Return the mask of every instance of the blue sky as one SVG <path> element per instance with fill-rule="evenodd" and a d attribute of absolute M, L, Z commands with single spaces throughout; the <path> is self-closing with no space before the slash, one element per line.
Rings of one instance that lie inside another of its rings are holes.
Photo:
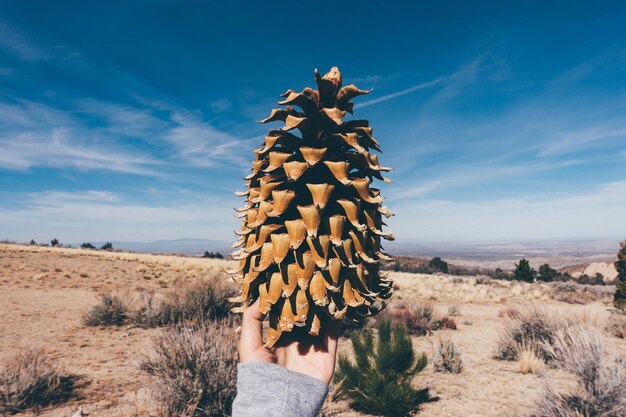
<path fill-rule="evenodd" d="M 0 239 L 82 241 L 146 241 L 183 238 L 230 240 L 237 223 L 230 210 L 241 203 L 231 192 L 241 188 L 253 151 L 269 127 L 254 122 L 267 116 L 284 90 L 314 86 L 313 70 L 340 66 L 345 81 L 374 91 L 356 100 L 355 117 L 369 119 L 384 150 L 380 161 L 397 169 L 390 174 L 395 184 L 382 186 L 387 205 L 397 214 L 388 222 L 400 242 L 464 241 L 510 241 L 552 239 L 626 238 L 626 5 L 622 2 L 421 2 L 229 2 L 185 1 L 33 2 L 4 0 L 0 4 Z"/>

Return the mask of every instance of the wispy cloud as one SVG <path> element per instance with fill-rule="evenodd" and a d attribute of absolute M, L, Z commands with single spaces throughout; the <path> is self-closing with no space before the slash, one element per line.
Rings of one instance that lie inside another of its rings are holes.
<path fill-rule="evenodd" d="M 36 61 L 48 58 L 48 54 L 29 40 L 22 32 L 15 28 L 8 25 L 6 22 L 0 21 L 0 47 L 11 51 L 17 55 L 23 60 L 28 61 Z"/>
<path fill-rule="evenodd" d="M 355 108 L 361 108 L 386 101 L 409 94 L 413 92 L 429 88 L 440 84 L 449 79 L 451 77 L 438 77 L 436 79 L 413 86 L 393 93 L 388 94 L 378 98 L 365 101 L 355 104 Z"/>
<path fill-rule="evenodd" d="M 41 104 L 23 101 L 11 104 L 7 103 L 0 103 L 0 144 L 2 148 L 0 155 L 0 167 L 5 169 L 24 170 L 34 167 L 71 167 L 83 170 L 102 170 L 144 175 L 161 175 L 153 168 L 159 161 L 142 157 L 140 153 L 104 138 L 82 124 L 68 113 Z"/>
<path fill-rule="evenodd" d="M 219 166 L 231 166 L 236 169 L 242 169 L 245 165 L 244 151 L 250 148 L 250 139 L 238 139 L 201 120 L 198 116 L 183 109 L 170 107 L 166 113 L 150 107 L 136 107 L 89 99 L 82 99 L 68 102 L 69 110 L 63 110 L 44 104 L 27 101 L 7 102 L 0 101 L 0 141 L 3 151 L 0 155 L 0 168 L 22 170 L 34 167 L 71 167 L 83 170 L 104 170 L 143 175 L 164 176 L 163 168 L 174 168 L 176 164 L 184 163 L 186 167 L 205 168 Z M 160 159 L 152 153 L 160 148 L 166 150 L 170 156 Z M 140 147 L 130 146 L 132 139 L 140 140 L 144 145 Z M 146 153 L 146 146 L 154 150 Z"/>
<path fill-rule="evenodd" d="M 220 131 L 208 123 L 202 121 L 188 113 L 175 113 L 170 117 L 174 125 L 163 138 L 177 147 L 178 152 L 169 158 L 172 159 L 181 158 L 198 167 L 210 167 L 227 164 L 234 164 L 240 169 L 247 167 L 249 156 L 244 153 L 250 147 L 249 140 L 242 140 L 224 132 Z M 259 138 L 253 138 L 254 141 L 259 141 Z"/>
<path fill-rule="evenodd" d="M 36 204 L 44 206 L 58 206 L 67 203 L 75 203 L 79 202 L 83 203 L 87 202 L 92 203 L 103 203 L 110 204 L 120 202 L 120 196 L 116 193 L 108 191 L 94 190 L 88 190 L 81 192 L 67 192 L 50 190 L 48 191 L 27 194 L 28 195 L 30 203 L 36 202 Z"/>
<path fill-rule="evenodd" d="M 620 120 L 617 125 L 604 125 L 586 128 L 581 131 L 572 131 L 559 133 L 555 139 L 547 143 L 539 152 L 539 156 L 548 156 L 572 153 L 591 147 L 598 144 L 602 146 L 602 142 L 621 141 L 626 145 L 626 127 L 622 127 L 624 122 Z"/>
<path fill-rule="evenodd" d="M 131 203 L 110 192 L 94 190 L 73 193 L 52 191 L 29 194 L 23 207 L 11 210 L 0 208 L 0 239 L 21 236 L 25 239 L 48 240 L 54 236 L 66 242 L 118 240 L 125 241 L 150 241 L 177 238 L 208 238 L 227 241 L 232 240 L 232 230 L 237 222 L 225 222 L 224 219 L 232 218 L 232 202 L 228 200 L 188 196 L 183 204 L 151 204 Z"/>

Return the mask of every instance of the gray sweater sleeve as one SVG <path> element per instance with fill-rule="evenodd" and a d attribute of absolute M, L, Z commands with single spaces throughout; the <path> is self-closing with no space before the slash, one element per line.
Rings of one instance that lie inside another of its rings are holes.
<path fill-rule="evenodd" d="M 328 386 L 321 380 L 296 372 L 287 369 L 276 364 L 261 362 L 249 362 L 238 365 L 237 394 L 233 404 L 232 417 L 313 417 L 317 415 L 328 393 Z"/>

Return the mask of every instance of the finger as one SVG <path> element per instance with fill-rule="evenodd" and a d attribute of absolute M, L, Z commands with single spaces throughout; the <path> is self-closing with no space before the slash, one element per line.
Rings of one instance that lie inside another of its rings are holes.
<path fill-rule="evenodd" d="M 329 320 L 326 325 L 326 328 L 324 334 L 324 346 L 330 355 L 335 356 L 337 351 L 338 342 L 340 326 L 341 324 L 339 320 Z"/>
<path fill-rule="evenodd" d="M 248 307 L 243 314 L 241 328 L 241 333 L 238 348 L 241 362 L 246 362 L 249 358 L 251 353 L 263 346 L 263 337 L 262 333 L 263 325 L 263 315 L 260 311 L 260 303 L 258 299 L 257 301 Z"/>

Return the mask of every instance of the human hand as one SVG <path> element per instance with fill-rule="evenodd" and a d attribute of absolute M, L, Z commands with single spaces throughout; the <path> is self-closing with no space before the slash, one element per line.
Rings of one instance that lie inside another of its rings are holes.
<path fill-rule="evenodd" d="M 263 316 L 259 310 L 259 300 L 246 309 L 243 314 L 240 338 L 238 347 L 240 363 L 257 361 L 275 363 L 286 368 L 321 380 L 327 384 L 331 381 L 335 367 L 338 339 L 339 323 L 333 320 L 326 324 L 323 334 L 319 336 L 299 335 L 297 340 L 289 333 L 283 335 L 277 345 L 271 349 L 266 349 L 263 345 L 262 328 Z"/>

